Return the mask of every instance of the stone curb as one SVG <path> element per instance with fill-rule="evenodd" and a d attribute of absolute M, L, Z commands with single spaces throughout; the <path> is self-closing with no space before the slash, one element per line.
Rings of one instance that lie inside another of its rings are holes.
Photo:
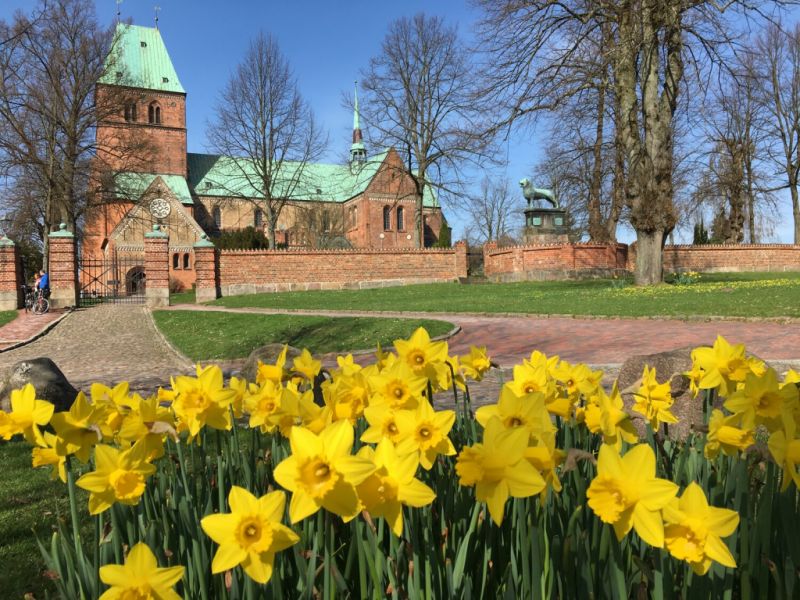
<path fill-rule="evenodd" d="M 177 304 L 163 310 L 241 312 L 271 314 L 294 314 L 355 316 L 360 315 L 395 316 L 402 318 L 421 317 L 444 319 L 449 316 L 457 317 L 505 318 L 544 319 L 601 320 L 615 321 L 622 320 L 704 322 L 724 321 L 737 322 L 769 322 L 793 324 L 800 323 L 800 317 L 754 317 L 707 315 L 687 315 L 683 316 L 665 315 L 634 316 L 614 315 L 550 314 L 503 312 L 427 312 L 405 311 L 369 311 L 345 309 L 340 310 L 251 307 L 230 307 L 206 304 Z"/>
<path fill-rule="evenodd" d="M 74 312 L 74 308 L 70 308 L 63 313 L 60 317 L 49 323 L 39 331 L 25 340 L 15 343 L 7 347 L 0 349 L 0 354 L 22 347 L 38 339 L 43 336 L 56 326 L 59 323 Z"/>
<path fill-rule="evenodd" d="M 187 368 L 193 369 L 196 363 L 190 359 L 174 346 L 159 329 L 153 317 L 153 311 L 145 306 L 144 310 L 149 320 L 151 326 L 160 340 L 180 361 L 184 363 Z"/>

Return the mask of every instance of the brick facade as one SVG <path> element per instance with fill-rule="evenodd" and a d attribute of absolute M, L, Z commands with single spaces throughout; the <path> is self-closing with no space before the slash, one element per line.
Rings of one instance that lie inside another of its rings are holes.
<path fill-rule="evenodd" d="M 49 234 L 49 275 L 51 291 L 50 306 L 55 309 L 77 306 L 78 283 L 77 272 L 76 240 L 72 233 L 66 230 L 66 226 L 62 224 L 60 230 Z"/>
<path fill-rule="evenodd" d="M 217 275 L 217 254 L 216 249 L 211 243 L 206 240 L 200 240 L 194 247 L 196 282 L 195 294 L 197 303 L 213 300 L 217 298 L 219 294 L 219 287 Z"/>
<path fill-rule="evenodd" d="M 21 297 L 22 273 L 20 256 L 17 247 L 7 238 L 0 238 L 0 310 L 15 310 L 21 306 Z"/>
<path fill-rule="evenodd" d="M 489 279 L 496 281 L 562 279 L 611 275 L 634 270 L 636 246 L 621 244 L 570 244 L 515 246 L 498 248 L 494 242 L 484 245 L 484 272 Z M 696 271 L 700 272 L 777 271 L 800 271 L 800 245 L 677 245 L 664 247 L 664 272 Z"/>
<path fill-rule="evenodd" d="M 461 243 L 450 249 L 383 249 L 259 251 L 218 251 L 217 275 L 218 291 L 222 296 L 279 291 L 325 289 L 352 289 L 420 283 L 454 281 L 467 276 L 466 244 Z M 200 248 L 195 247 L 199 289 L 204 289 L 203 296 L 208 296 L 212 287 L 210 254 L 199 254 Z"/>
<path fill-rule="evenodd" d="M 147 305 L 153 307 L 169 305 L 169 281 L 170 265 L 169 236 L 154 225 L 152 232 L 145 234 L 145 259 L 144 259 L 146 279 L 145 293 Z"/>

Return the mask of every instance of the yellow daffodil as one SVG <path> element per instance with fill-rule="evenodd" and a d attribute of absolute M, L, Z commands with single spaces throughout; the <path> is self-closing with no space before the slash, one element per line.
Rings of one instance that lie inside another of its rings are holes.
<path fill-rule="evenodd" d="M 681 497 L 672 501 L 663 511 L 666 524 L 664 529 L 665 545 L 670 554 L 677 559 L 688 562 L 696 574 L 703 575 L 707 573 L 713 560 L 727 567 L 736 568 L 736 562 L 722 538 L 729 536 L 734 532 L 739 522 L 739 515 L 734 511 L 709 506 L 705 494 L 700 486 L 693 482 L 687 486 Z"/>
<path fill-rule="evenodd" d="M 180 596 L 171 588 L 183 578 L 184 567 L 178 566 L 163 568 L 159 568 L 155 556 L 145 543 L 141 542 L 133 546 L 127 556 L 124 565 L 109 565 L 101 566 L 99 570 L 100 581 L 111 587 L 101 595 L 99 600 L 157 599 L 162 600 L 180 600 Z"/>
<path fill-rule="evenodd" d="M 100 444 L 95 449 L 95 470 L 80 477 L 76 483 L 80 487 L 90 492 L 89 505 L 90 514 L 95 515 L 108 509 L 116 502 L 136 506 L 145 490 L 147 477 L 155 472 L 156 468 L 147 462 L 146 448 L 141 444 L 136 444 L 127 450 L 121 451 L 109 446 Z"/>
<path fill-rule="evenodd" d="M 783 470 L 781 491 L 785 491 L 793 480 L 797 489 L 800 490 L 800 440 L 797 436 L 797 426 L 794 418 L 787 414 L 787 418 L 783 419 L 784 429 L 780 429 L 772 434 L 768 441 L 768 447 L 775 461 Z"/>
<path fill-rule="evenodd" d="M 618 540 L 622 540 L 632 527 L 648 545 L 659 548 L 664 547 L 664 530 L 661 511 L 677 494 L 678 486 L 670 481 L 655 478 L 655 456 L 651 447 L 643 443 L 632 448 L 622 457 L 613 446 L 604 443 L 600 448 L 596 476 L 592 481 L 587 492 L 588 505 L 602 521 L 612 525 Z"/>
<path fill-rule="evenodd" d="M 316 377 L 319 373 L 322 367 L 321 361 L 314 359 L 310 352 L 306 349 L 303 349 L 301 355 L 293 359 L 293 370 L 298 373 L 302 374 L 309 382 L 313 382 Z"/>
<path fill-rule="evenodd" d="M 438 455 L 450 456 L 456 453 L 455 449 L 448 435 L 455 421 L 455 413 L 451 410 L 435 411 L 427 400 L 423 399 L 419 404 L 416 410 L 409 410 L 397 411 L 396 416 L 397 425 L 401 433 L 401 444 L 404 450 L 418 451 L 420 463 L 424 469 L 430 470 Z"/>
<path fill-rule="evenodd" d="M 443 341 L 432 342 L 426 329 L 419 327 L 408 340 L 398 339 L 394 343 L 399 359 L 407 364 L 416 375 L 427 378 L 433 387 L 435 391 L 439 389 L 448 389 L 448 383 L 452 383 L 450 368 L 446 363 L 448 356 L 448 344 Z"/>
<path fill-rule="evenodd" d="M 290 547 L 299 541 L 299 536 L 281 523 L 285 505 L 285 494 L 281 491 L 274 491 L 258 498 L 245 489 L 234 485 L 227 497 L 231 512 L 208 515 L 201 520 L 201 528 L 211 539 L 219 545 L 212 562 L 212 573 L 221 573 L 240 565 L 249 577 L 260 584 L 266 584 L 272 576 L 274 557 L 276 553 Z"/>
<path fill-rule="evenodd" d="M 49 423 L 53 415 L 54 405 L 47 401 L 36 399 L 36 391 L 33 385 L 29 383 L 21 389 L 12 390 L 10 396 L 11 413 L 2 413 L 5 415 L 0 423 L 0 434 L 5 440 L 9 440 L 13 435 L 22 434 L 29 443 L 36 445 L 45 445 L 44 439 L 39 427 Z"/>
<path fill-rule="evenodd" d="M 785 406 L 790 406 L 798 401 L 798 390 L 796 386 L 779 386 L 776 370 L 770 368 L 761 376 L 748 374 L 742 387 L 731 393 L 724 404 L 725 408 L 741 417 L 742 427 L 746 429 L 753 429 L 758 425 L 763 425 L 771 432 L 776 431 L 780 426 L 780 418 Z"/>
<path fill-rule="evenodd" d="M 487 353 L 487 350 L 485 346 L 478 347 L 470 346 L 470 353 L 459 357 L 461 368 L 466 376 L 476 381 L 481 381 L 486 372 L 488 372 L 492 366 L 492 362 Z"/>
<path fill-rule="evenodd" d="M 401 536 L 403 528 L 402 506 L 421 507 L 428 505 L 435 499 L 436 495 L 433 490 L 414 477 L 420 462 L 416 453 L 400 455 L 390 440 L 383 438 L 375 450 L 368 446 L 361 447 L 357 455 L 374 463 L 376 470 L 357 486 L 357 492 L 363 508 L 373 516 L 385 518 L 395 536 Z"/>
<path fill-rule="evenodd" d="M 256 383 L 261 384 L 270 379 L 274 384 L 281 384 L 286 376 L 285 366 L 288 347 L 286 344 L 277 358 L 275 364 L 264 363 L 259 360 L 257 364 Z"/>
<path fill-rule="evenodd" d="M 32 465 L 34 468 L 44 466 L 52 466 L 51 479 L 59 478 L 63 483 L 67 483 L 66 468 L 66 457 L 57 453 L 56 449 L 57 437 L 48 431 L 43 434 L 43 445 L 33 448 L 32 453 Z"/>
<path fill-rule="evenodd" d="M 384 404 L 368 406 L 363 413 L 369 425 L 360 438 L 362 442 L 373 443 L 377 444 L 385 437 L 395 443 L 399 443 L 403 436 L 397 422 L 397 411 L 393 410 L 388 406 Z"/>
<path fill-rule="evenodd" d="M 228 388 L 234 393 L 231 398 L 231 406 L 235 418 L 241 418 L 244 413 L 244 402 L 250 391 L 251 384 L 247 380 L 233 376 L 229 381 Z"/>
<path fill-rule="evenodd" d="M 549 357 L 538 350 L 533 350 L 529 358 L 523 361 L 534 367 L 544 367 L 550 377 L 555 378 L 555 373 L 561 358 L 557 355 Z"/>
<path fill-rule="evenodd" d="M 126 415 L 117 436 L 121 442 L 132 444 L 139 442 L 146 448 L 147 460 L 152 461 L 164 455 L 164 446 L 163 442 L 165 435 L 169 435 L 176 439 L 177 435 L 173 413 L 168 409 L 161 406 L 157 396 L 152 396 L 146 399 L 139 398 L 135 408 Z"/>
<path fill-rule="evenodd" d="M 55 413 L 51 419 L 51 424 L 55 430 L 57 437 L 57 450 L 59 454 L 68 455 L 73 454 L 82 462 L 87 462 L 92 447 L 102 439 L 102 433 L 94 421 L 95 411 L 83 392 L 79 392 L 69 411 Z"/>
<path fill-rule="evenodd" d="M 647 419 L 653 431 L 658 431 L 661 423 L 677 423 L 678 419 L 669 410 L 674 401 L 671 395 L 670 382 L 659 384 L 656 379 L 655 369 L 650 369 L 645 365 L 639 390 L 634 395 L 634 402 L 632 410 L 641 414 Z"/>
<path fill-rule="evenodd" d="M 550 377 L 545 367 L 541 365 L 534 366 L 530 364 L 522 364 L 513 366 L 513 380 L 506 384 L 518 397 L 524 397 L 534 393 L 540 393 L 546 397 L 554 393 L 555 384 L 554 380 Z"/>
<path fill-rule="evenodd" d="M 349 376 L 341 375 L 337 377 L 331 382 L 325 382 L 323 386 L 325 402 L 331 408 L 333 420 L 348 419 L 353 425 L 362 415 L 369 402 L 370 394 L 370 388 L 367 378 L 362 372 L 358 371 Z"/>
<path fill-rule="evenodd" d="M 783 385 L 796 384 L 800 383 L 800 372 L 794 371 L 793 369 L 789 369 L 786 374 L 784 378 Z"/>
<path fill-rule="evenodd" d="M 708 423 L 709 430 L 707 436 L 704 451 L 706 458 L 712 460 L 718 456 L 720 449 L 725 454 L 731 456 L 752 446 L 755 442 L 753 430 L 738 428 L 740 418 L 736 415 L 731 415 L 727 417 L 720 410 L 714 409 Z"/>
<path fill-rule="evenodd" d="M 355 486 L 363 482 L 376 468 L 370 461 L 351 455 L 354 438 L 353 428 L 348 421 L 337 421 L 327 427 L 318 435 L 299 427 L 293 427 L 290 435 L 291 455 L 275 467 L 274 475 L 276 480 L 282 487 L 293 492 L 289 512 L 292 523 L 296 523 L 323 508 L 344 518 L 353 518 L 358 512 L 358 501 Z"/>
<path fill-rule="evenodd" d="M 528 444 L 528 431 L 523 428 L 506 429 L 498 418 L 491 418 L 484 429 L 483 442 L 462 449 L 457 458 L 456 467 L 460 485 L 465 486 L 475 486 L 476 499 L 487 504 L 491 519 L 499 526 L 502 522 L 505 504 L 509 497 L 522 498 L 538 494 L 545 488 L 546 484 L 540 473 L 524 457 Z"/>
<path fill-rule="evenodd" d="M 423 376 L 416 374 L 406 362 L 398 361 L 378 374 L 369 376 L 368 380 L 372 393 L 369 403 L 374 405 L 385 404 L 394 409 L 414 409 L 425 392 L 427 385 L 427 379 Z"/>
<path fill-rule="evenodd" d="M 603 371 L 592 371 L 589 367 L 584 364 L 579 364 L 573 365 L 565 361 L 561 361 L 552 373 L 554 377 L 561 385 L 569 397 L 575 402 L 581 393 L 586 397 L 596 394 L 600 386 L 603 375 Z"/>
<path fill-rule="evenodd" d="M 628 415 L 624 410 L 624 404 L 615 383 L 609 397 L 602 388 L 598 388 L 596 394 L 592 397 L 593 401 L 586 406 L 583 417 L 587 428 L 593 433 L 600 433 L 603 437 L 604 443 L 613 445 L 619 452 L 623 441 L 630 443 L 636 443 L 638 437 Z"/>
<path fill-rule="evenodd" d="M 703 371 L 703 375 L 698 384 L 698 389 L 717 389 L 720 396 L 726 397 L 736 389 L 736 382 L 744 381 L 747 375 L 751 370 L 751 366 L 745 355 L 745 347 L 741 344 L 730 345 L 722 336 L 718 336 L 712 347 L 699 347 L 694 349 L 691 354 L 694 370 L 695 366 Z"/>
<path fill-rule="evenodd" d="M 705 372 L 697 363 L 693 363 L 691 370 L 684 373 L 684 374 L 689 380 L 690 390 L 695 398 L 700 391 L 700 383 L 703 379 Z"/>
<path fill-rule="evenodd" d="M 550 488 L 557 492 L 561 492 L 562 486 L 556 470 L 565 460 L 566 454 L 555 446 L 555 434 L 551 432 L 540 435 L 537 439 L 534 445 L 528 447 L 525 452 L 525 457 L 543 476 L 547 485 L 540 493 L 541 501 L 545 502 Z"/>
<path fill-rule="evenodd" d="M 104 439 L 109 440 L 113 439 L 121 427 L 125 416 L 135 406 L 137 401 L 129 392 L 129 382 L 121 382 L 112 388 L 100 383 L 93 383 L 90 388 L 91 403 L 95 409 L 94 419 L 103 434 Z"/>
<path fill-rule="evenodd" d="M 345 356 L 340 355 L 336 357 L 338 368 L 334 374 L 338 375 L 350 376 L 362 370 L 362 366 L 354 361 L 352 353 Z"/>
<path fill-rule="evenodd" d="M 542 435 L 555 429 L 545 405 L 544 395 L 540 393 L 534 393 L 521 397 L 516 395 L 510 387 L 506 385 L 501 389 L 499 400 L 497 404 L 479 407 L 474 416 L 481 426 L 485 428 L 491 418 L 498 417 L 506 428 L 522 427 L 526 429 L 532 439 L 537 439 Z"/>
<path fill-rule="evenodd" d="M 213 365 L 201 370 L 196 378 L 188 376 L 177 376 L 172 381 L 172 387 L 178 394 L 172 404 L 172 408 L 179 420 L 178 426 L 179 430 L 187 430 L 192 438 L 196 436 L 203 427 L 207 426 L 221 430 L 227 430 L 231 428 L 231 418 L 229 406 L 236 395 L 236 391 L 224 387 L 222 370 L 217 366 Z"/>
<path fill-rule="evenodd" d="M 262 433 L 270 433 L 282 425 L 293 425 L 299 410 L 298 404 L 299 400 L 299 394 L 293 390 L 267 379 L 246 397 L 244 404 L 245 409 L 249 416 L 249 427 L 254 428 L 258 427 Z"/>
<path fill-rule="evenodd" d="M 387 352 L 383 350 L 380 344 L 378 344 L 375 355 L 376 357 L 376 365 L 380 371 L 386 368 L 390 367 L 397 360 L 397 356 L 391 352 Z"/>

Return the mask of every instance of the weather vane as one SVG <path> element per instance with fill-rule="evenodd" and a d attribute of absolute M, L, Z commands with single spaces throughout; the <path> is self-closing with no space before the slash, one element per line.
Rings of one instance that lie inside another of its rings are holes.
<path fill-rule="evenodd" d="M 157 5 L 155 7 L 154 5 L 155 17 L 155 25 L 156 29 L 158 29 L 159 17 L 159 12 L 161 11 L 161 7 Z"/>
<path fill-rule="evenodd" d="M 115 0 L 115 2 L 117 6 L 117 13 L 116 11 L 117 22 L 119 23 L 121 19 L 121 5 L 123 1 L 124 0 Z"/>

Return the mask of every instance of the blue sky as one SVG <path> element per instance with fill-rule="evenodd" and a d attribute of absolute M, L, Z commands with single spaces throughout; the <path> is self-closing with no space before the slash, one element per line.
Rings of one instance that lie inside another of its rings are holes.
<path fill-rule="evenodd" d="M 294 70 L 302 93 L 309 101 L 318 119 L 329 133 L 330 143 L 327 160 L 336 162 L 349 147 L 352 115 L 342 104 L 342 94 L 350 91 L 359 72 L 378 51 L 388 25 L 394 19 L 423 11 L 441 16 L 457 26 L 463 37 L 469 42 L 478 13 L 464 0 L 403 0 L 399 2 L 366 1 L 306 0 L 287 2 L 268 0 L 124 0 L 121 5 L 122 19 L 131 18 L 135 24 L 150 26 L 154 25 L 155 5 L 160 6 L 159 27 L 183 87 L 187 90 L 188 151 L 201 152 L 208 150 L 205 136 L 206 122 L 212 117 L 215 99 L 245 51 L 249 40 L 261 29 L 275 35 Z M 515 132 L 503 147 L 508 154 L 508 167 L 505 173 L 516 193 L 515 182 L 530 174 L 540 152 L 529 133 Z M 16 9 L 30 10 L 34 0 L 1 0 L 0 17 L 8 20 Z M 776 232 L 771 241 L 791 242 L 791 215 L 787 199 L 784 203 L 784 223 Z M 115 0 L 96 0 L 100 22 L 113 23 L 117 7 Z M 464 225 L 451 209 L 446 213 L 458 237 Z M 620 229 L 621 241 L 632 241 L 631 232 Z M 547 129 L 541 125 L 534 139 L 543 140 Z"/>

